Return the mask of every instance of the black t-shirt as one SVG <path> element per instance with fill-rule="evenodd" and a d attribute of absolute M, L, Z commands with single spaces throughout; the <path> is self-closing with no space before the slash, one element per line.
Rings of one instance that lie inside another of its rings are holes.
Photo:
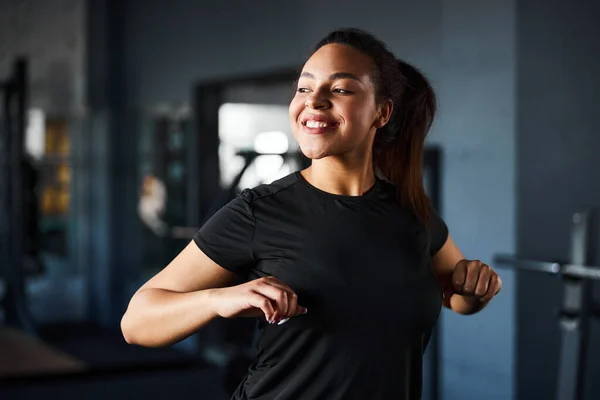
<path fill-rule="evenodd" d="M 427 228 L 396 200 L 396 187 L 380 178 L 371 189 L 361 196 L 336 195 L 319 190 L 295 172 L 273 183 L 245 190 L 213 216 L 196 234 L 194 241 L 206 255 L 223 267 L 249 280 L 267 276 L 275 276 L 296 291 L 300 305 L 308 309 L 309 313 L 291 318 L 287 323 L 270 325 L 262 317 L 258 322 L 260 333 L 257 357 L 232 399 L 346 400 L 420 399 L 422 387 L 422 357 L 441 308 L 442 294 L 431 268 L 431 255 L 441 248 L 449 234 L 445 222 L 432 210 L 432 222 Z"/>

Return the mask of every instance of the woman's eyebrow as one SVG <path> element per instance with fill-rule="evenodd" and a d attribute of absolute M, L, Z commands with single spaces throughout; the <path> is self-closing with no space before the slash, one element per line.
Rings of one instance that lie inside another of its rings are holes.
<path fill-rule="evenodd" d="M 350 79 L 355 80 L 359 82 L 361 82 L 361 80 L 355 75 L 351 73 L 347 72 L 336 72 L 329 76 L 329 80 L 344 79 Z M 315 77 L 312 73 L 308 72 L 303 72 L 300 77 L 303 77 L 311 79 L 315 79 Z"/>

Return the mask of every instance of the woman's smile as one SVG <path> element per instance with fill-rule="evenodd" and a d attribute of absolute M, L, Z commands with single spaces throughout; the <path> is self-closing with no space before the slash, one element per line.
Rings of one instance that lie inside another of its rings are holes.
<path fill-rule="evenodd" d="M 334 119 L 323 115 L 309 114 L 301 117 L 301 124 L 305 133 L 318 135 L 333 132 L 338 128 L 340 124 Z"/>

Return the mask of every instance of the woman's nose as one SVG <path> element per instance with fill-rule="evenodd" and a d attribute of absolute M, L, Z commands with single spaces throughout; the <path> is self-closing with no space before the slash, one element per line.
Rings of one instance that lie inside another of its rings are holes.
<path fill-rule="evenodd" d="M 321 93 L 315 91 L 308 97 L 305 103 L 306 107 L 317 110 L 320 109 L 325 109 L 330 107 L 330 103 L 329 99 Z"/>

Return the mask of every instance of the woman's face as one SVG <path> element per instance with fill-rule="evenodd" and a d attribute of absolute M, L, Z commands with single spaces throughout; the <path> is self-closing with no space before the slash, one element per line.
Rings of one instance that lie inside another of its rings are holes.
<path fill-rule="evenodd" d="M 371 79 L 374 64 L 368 56 L 349 46 L 337 44 L 331 44 L 322 47 L 312 55 L 305 65 L 299 78 L 297 90 L 289 108 L 290 121 L 293 133 L 304 155 L 312 159 L 319 159 L 329 156 L 338 156 L 356 152 L 370 151 L 376 129 L 382 126 L 387 121 L 392 106 L 382 107 L 377 104 L 374 84 Z"/>

